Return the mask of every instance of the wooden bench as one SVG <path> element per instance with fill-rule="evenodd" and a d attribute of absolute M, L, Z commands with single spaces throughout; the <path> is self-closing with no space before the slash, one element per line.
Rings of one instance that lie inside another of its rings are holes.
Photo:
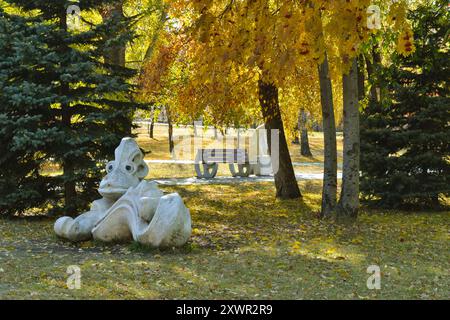
<path fill-rule="evenodd" d="M 198 149 L 195 160 L 195 167 L 197 178 L 210 179 L 214 178 L 218 172 L 218 163 L 228 163 L 230 171 L 233 177 L 239 176 L 242 177 L 248 177 L 251 172 L 251 166 L 249 161 L 249 157 L 245 149 Z M 237 171 L 235 165 L 235 164 L 237 164 Z"/>

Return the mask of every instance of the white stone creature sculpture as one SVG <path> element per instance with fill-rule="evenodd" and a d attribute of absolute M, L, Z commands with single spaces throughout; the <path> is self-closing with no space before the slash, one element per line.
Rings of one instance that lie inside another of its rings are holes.
<path fill-rule="evenodd" d="M 115 160 L 108 163 L 106 167 L 107 173 L 100 183 L 99 193 L 104 197 L 93 202 L 90 210 L 73 219 L 69 217 L 61 217 L 55 222 L 54 229 L 58 236 L 74 241 L 88 240 L 92 238 L 103 241 L 124 241 L 132 239 L 140 243 L 156 247 L 163 247 L 180 246 L 186 243 L 191 233 L 191 220 L 189 211 L 184 204 L 180 196 L 176 193 L 164 195 L 155 182 L 143 180 L 149 170 L 143 159 L 143 155 L 134 139 L 125 137 L 115 151 Z"/>

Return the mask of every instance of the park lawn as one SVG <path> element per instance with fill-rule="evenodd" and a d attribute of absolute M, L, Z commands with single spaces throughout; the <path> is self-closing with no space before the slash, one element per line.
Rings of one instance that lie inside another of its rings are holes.
<path fill-rule="evenodd" d="M 450 291 L 449 272 L 449 212 L 429 213 L 411 213 L 364 210 L 355 224 L 333 224 L 316 218 L 320 200 L 320 181 L 301 181 L 300 185 L 304 196 L 302 201 L 276 201 L 273 196 L 274 188 L 272 183 L 244 183 L 232 185 L 161 186 L 165 192 L 180 192 L 191 212 L 193 223 L 193 235 L 187 245 L 181 249 L 153 250 L 133 243 L 106 245 L 90 241 L 74 244 L 60 240 L 53 233 L 53 219 L 0 219 L 0 299 L 57 299 L 83 298 L 194 299 L 385 299 L 447 299 Z M 81 290 L 70 290 L 66 288 L 67 268 L 70 264 L 81 267 Z M 381 290 L 369 290 L 365 284 L 369 275 L 366 267 L 376 264 L 381 267 Z"/>

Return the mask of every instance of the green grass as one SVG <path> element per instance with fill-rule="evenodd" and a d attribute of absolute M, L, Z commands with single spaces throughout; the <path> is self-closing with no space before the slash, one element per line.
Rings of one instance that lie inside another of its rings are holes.
<path fill-rule="evenodd" d="M 199 185 L 162 187 L 165 192 L 179 192 L 190 209 L 193 223 L 193 233 L 189 242 L 182 248 L 161 251 L 149 249 L 136 243 L 120 244 L 104 244 L 91 241 L 75 244 L 58 239 L 53 232 L 54 218 L 0 220 L 0 299 L 69 299 L 73 298 L 106 299 L 173 299 L 177 298 L 208 299 L 405 299 L 448 299 L 449 287 L 449 212 L 419 212 L 413 213 L 363 210 L 355 224 L 337 224 L 317 219 L 321 190 L 320 181 L 301 181 L 300 186 L 304 196 L 301 201 L 275 201 L 273 183 L 243 183 L 235 185 Z M 155 139 L 149 139 L 144 127 L 137 130 L 138 144 L 149 152 L 145 159 L 170 159 L 166 126 L 155 126 Z M 195 175 L 193 165 L 173 164 L 151 164 L 148 179 L 180 177 L 191 177 Z M 310 140 L 313 158 L 300 157 L 297 145 L 290 145 L 292 160 L 299 162 L 323 162 L 323 136 L 319 133 L 311 133 Z M 381 290 L 369 290 L 366 285 L 368 266 L 374 264 L 381 267 Z M 78 265 L 81 269 L 81 290 L 68 290 L 66 268 L 71 265 Z M 295 167 L 298 172 L 318 173 L 322 171 L 321 166 Z M 60 168 L 53 163 L 43 168 L 48 174 L 60 174 Z M 175 135 L 192 134 L 192 129 L 175 128 Z M 215 147 L 218 142 L 211 138 L 205 138 L 204 147 Z M 219 175 L 229 175 L 227 165 L 219 165 Z M 339 163 L 342 159 L 342 138 L 338 137 Z"/>
<path fill-rule="evenodd" d="M 53 219 L 0 220 L 0 298 L 53 299 L 85 298 L 90 299 L 106 298 L 171 299 L 175 298 L 250 299 L 338 299 L 447 299 L 450 287 L 449 276 L 449 212 L 431 213 L 374 212 L 365 210 L 354 225 L 336 224 L 316 219 L 320 199 L 320 182 L 307 181 L 300 183 L 304 196 L 302 201 L 276 201 L 273 196 L 274 190 L 272 183 L 245 183 L 237 185 L 206 185 L 163 187 L 164 191 L 180 193 L 191 211 L 193 226 L 193 234 L 186 247 L 162 251 L 149 249 L 136 244 L 122 244 L 106 245 L 92 241 L 74 244 L 57 239 L 53 234 Z M 369 290 L 366 286 L 368 265 L 377 264 L 381 269 L 381 290 Z M 81 290 L 69 290 L 66 286 L 68 265 L 78 265 L 81 269 Z"/>

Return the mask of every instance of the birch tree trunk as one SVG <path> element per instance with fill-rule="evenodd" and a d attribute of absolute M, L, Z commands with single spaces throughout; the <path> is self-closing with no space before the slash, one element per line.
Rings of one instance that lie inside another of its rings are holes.
<path fill-rule="evenodd" d="M 343 217 L 356 218 L 358 213 L 359 205 L 359 169 L 360 147 L 359 122 L 357 66 L 357 60 L 354 58 L 349 74 L 343 75 L 343 109 L 344 115 L 343 119 L 344 125 L 343 173 L 341 194 L 337 210 L 338 217 Z"/>
<path fill-rule="evenodd" d="M 322 194 L 321 213 L 322 217 L 330 217 L 334 210 L 335 210 L 337 198 L 337 158 L 336 135 L 336 130 L 333 103 L 331 78 L 330 79 L 327 55 L 325 53 L 325 58 L 322 64 L 318 67 L 320 89 L 323 127 L 324 141 L 324 170 Z"/>

